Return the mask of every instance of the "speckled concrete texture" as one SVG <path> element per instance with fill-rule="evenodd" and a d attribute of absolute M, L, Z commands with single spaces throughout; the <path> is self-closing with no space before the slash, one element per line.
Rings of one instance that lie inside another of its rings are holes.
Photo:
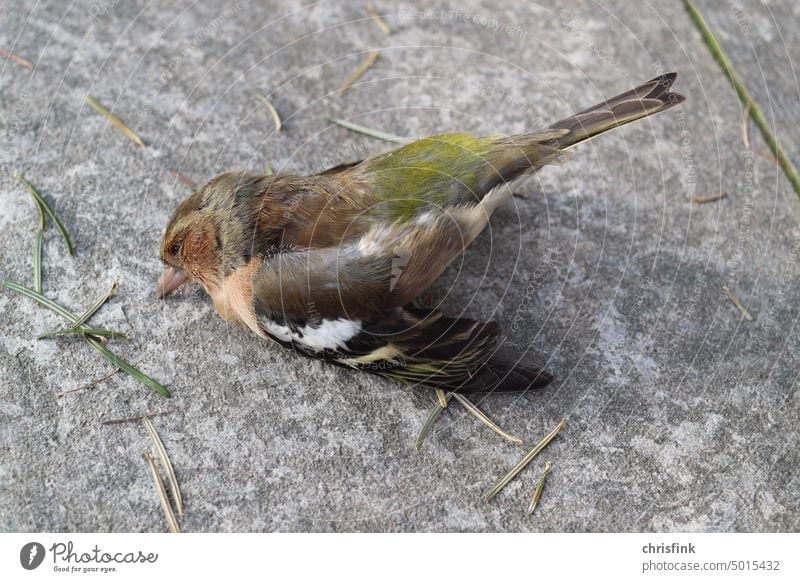
<path fill-rule="evenodd" d="M 0 291 L 0 528 L 4 531 L 164 531 L 166 527 L 142 451 L 152 446 L 141 423 L 104 426 L 99 421 L 173 409 L 153 420 L 174 463 L 186 504 L 183 531 L 799 531 L 798 346 L 800 204 L 785 176 L 760 151 L 766 146 L 753 126 L 750 151 L 743 145 L 740 103 L 678 1 L 652 5 L 619 1 L 540 4 L 524 2 L 378 3 L 393 33 L 386 37 L 358 2 L 153 2 L 104 0 L 46 4 L 27 0 L 1 5 L 0 45 L 32 62 L 33 69 L 0 59 L 0 276 L 30 285 L 36 209 L 10 172 L 21 171 L 51 201 L 76 242 L 76 255 L 71 258 L 52 227 L 45 237 L 44 291 L 52 298 L 79 312 L 116 279 L 121 287 L 92 322 L 126 332 L 132 339 L 112 346 L 130 361 L 167 385 L 175 396 L 167 402 L 122 373 L 86 392 L 56 396 L 112 369 L 79 339 L 35 340 L 36 335 L 62 325 L 57 316 L 8 291 Z M 200 288 L 188 287 L 163 303 L 154 298 L 160 235 L 175 205 L 189 192 L 172 170 L 199 182 L 234 167 L 306 173 L 389 149 L 390 145 L 331 125 L 327 117 L 339 117 L 409 137 L 456 131 L 509 134 L 539 127 L 669 70 L 679 71 L 676 89 L 688 97 L 684 106 L 578 146 L 565 161 L 514 187 L 529 198 L 515 197 L 435 288 L 445 312 L 501 321 L 510 344 L 545 356 L 558 381 L 540 393 L 492 397 L 477 403 L 503 427 L 525 439 L 524 447 L 506 443 L 452 403 L 419 453 L 413 440 L 435 398 L 432 393 L 300 358 L 221 320 Z M 568 426 L 539 459 L 487 506 L 481 494 L 564 415 Z M 83 103 L 86 93 L 97 97 L 142 136 L 147 148 L 134 145 Z M 778 43 L 781 23 L 754 3 L 742 3 L 741 15 L 753 30 L 769 30 Z M 532 518 L 524 510 L 545 459 L 556 463 L 538 510 Z M 342 97 L 337 88 L 368 51 L 382 50 L 376 65 Z M 268 94 L 285 121 L 279 137 L 257 93 Z M 766 57 L 746 78 L 762 85 L 775 73 Z M 721 290 L 728 286 L 755 318 L 747 322 Z M 692 195 L 727 191 L 719 202 L 693 204 Z M 797 84 L 786 83 L 782 103 L 797 102 Z M 786 44 L 787 53 L 800 63 L 799 44 Z M 728 11 L 729 7 L 704 2 L 704 10 Z"/>

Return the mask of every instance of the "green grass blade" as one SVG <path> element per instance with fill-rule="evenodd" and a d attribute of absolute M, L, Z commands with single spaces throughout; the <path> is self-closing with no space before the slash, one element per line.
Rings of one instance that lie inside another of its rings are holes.
<path fill-rule="evenodd" d="M 37 232 L 34 242 L 33 266 L 34 270 L 34 281 L 33 290 L 40 294 L 42 290 L 42 258 L 43 236 L 44 231 L 40 228 Z"/>
<path fill-rule="evenodd" d="M 528 507 L 528 514 L 531 515 L 535 510 L 540 500 L 545 485 L 546 479 L 552 469 L 552 462 L 547 461 L 543 472 L 535 484 L 534 491 Z"/>
<path fill-rule="evenodd" d="M 115 291 L 118 285 L 118 284 L 115 280 L 109 289 L 105 294 L 101 296 L 80 315 L 73 323 L 73 327 L 78 327 L 83 325 L 87 321 L 108 301 Z"/>
<path fill-rule="evenodd" d="M 78 317 L 67 309 L 32 289 L 30 289 L 12 281 L 4 280 L 1 286 L 21 294 L 39 303 L 73 323 Z"/>
<path fill-rule="evenodd" d="M 171 398 L 170 392 L 162 385 L 139 370 L 117 356 L 98 342 L 90 337 L 85 336 L 87 342 L 110 362 L 124 372 L 145 385 L 158 394 L 166 398 Z"/>
<path fill-rule="evenodd" d="M 684 4 L 691 19 L 697 28 L 713 57 L 724 71 L 742 103 L 746 106 L 750 105 L 750 115 L 760 130 L 765 141 L 793 188 L 796 194 L 800 196 L 800 176 L 791 160 L 781 146 L 772 130 L 769 126 L 760 108 L 752 98 L 746 87 L 739 78 L 730 62 L 701 14 L 692 0 L 684 0 Z"/>
<path fill-rule="evenodd" d="M 402 144 L 408 143 L 408 139 L 392 134 L 378 130 L 375 130 L 361 125 L 344 120 L 335 118 L 328 118 L 329 121 L 335 124 L 355 132 L 379 139 L 391 142 Z"/>
<path fill-rule="evenodd" d="M 57 330 L 37 336 L 37 339 L 45 339 L 65 335 L 71 335 L 86 334 L 97 337 L 106 337 L 112 339 L 129 339 L 126 335 L 122 333 L 100 328 L 94 328 L 88 327 L 77 326 L 58 330 Z"/>
<path fill-rule="evenodd" d="M 86 341 L 110 362 L 118 368 L 166 398 L 170 398 L 171 394 L 165 387 L 111 352 L 90 335 L 84 335 Z M 65 318 L 72 323 L 78 321 L 79 317 L 64 307 L 33 290 L 8 280 L 3 280 L 1 284 L 8 289 L 15 291 L 37 302 Z"/>
<path fill-rule="evenodd" d="M 31 195 L 36 201 L 39 206 L 40 211 L 44 210 L 56 226 L 65 242 L 70 255 L 74 255 L 74 248 L 68 233 L 66 229 L 54 212 L 34 186 L 16 171 L 13 176 L 22 184 L 26 187 Z M 45 224 L 44 217 L 42 214 L 41 219 L 41 230 L 45 230 Z"/>

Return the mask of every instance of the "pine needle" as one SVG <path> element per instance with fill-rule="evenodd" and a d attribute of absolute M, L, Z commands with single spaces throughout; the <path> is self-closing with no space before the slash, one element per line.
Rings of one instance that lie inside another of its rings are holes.
<path fill-rule="evenodd" d="M 42 261 L 43 239 L 43 230 L 39 229 L 36 234 L 34 241 L 33 268 L 34 272 L 34 276 L 33 289 L 40 294 L 42 291 Z"/>
<path fill-rule="evenodd" d="M 730 300 L 736 307 L 747 321 L 752 322 L 753 318 L 752 316 L 741 302 L 727 286 L 722 287 L 723 292 L 727 295 Z"/>
<path fill-rule="evenodd" d="M 706 203 L 719 200 L 726 197 L 727 193 L 723 191 L 704 195 L 696 195 L 691 199 L 696 203 Z"/>
<path fill-rule="evenodd" d="M 445 408 L 438 401 L 431 410 L 417 437 L 415 444 L 416 450 L 420 450 L 423 442 L 430 432 L 435 424 L 437 422 Z M 448 393 L 446 397 L 447 402 L 452 397 L 452 393 Z"/>
<path fill-rule="evenodd" d="M 138 135 L 129 128 L 122 120 L 101 104 L 93 97 L 89 95 L 85 95 L 84 100 L 97 112 L 123 133 L 123 134 L 140 147 L 144 148 L 145 144 Z"/>
<path fill-rule="evenodd" d="M 497 434 L 513 443 L 521 444 L 522 440 L 515 436 L 509 434 L 492 421 L 489 417 L 474 405 L 473 403 L 463 396 L 457 393 L 453 393 L 453 397 L 469 412 L 472 414 Z"/>
<path fill-rule="evenodd" d="M 273 119 L 275 127 L 275 133 L 280 134 L 282 126 L 282 123 L 279 115 L 276 109 L 270 100 L 265 96 L 261 94 L 257 94 L 256 98 L 264 104 L 270 113 Z"/>
<path fill-rule="evenodd" d="M 366 9 L 369 14 L 370 14 L 384 34 L 389 35 L 391 34 L 391 30 L 387 23 L 383 19 L 380 15 L 375 9 L 372 4 L 367 4 Z"/>
<path fill-rule="evenodd" d="M 29 69 L 33 69 L 33 65 L 30 62 L 18 55 L 4 48 L 0 48 L 0 56 L 6 57 L 10 60 L 20 65 Z"/>
<path fill-rule="evenodd" d="M 392 134 L 373 129 L 351 122 L 336 118 L 328 118 L 329 121 L 335 124 L 355 132 L 386 141 L 402 144 L 408 143 L 408 139 Z"/>
<path fill-rule="evenodd" d="M 437 388 L 436 390 L 436 394 L 439 404 L 442 408 L 446 408 L 448 404 L 448 399 L 445 391 L 441 389 Z"/>
<path fill-rule="evenodd" d="M 152 476 L 161 504 L 162 508 L 170 529 L 171 533 L 180 533 L 179 525 L 170 505 L 164 485 L 163 481 L 158 471 L 153 458 L 149 451 L 145 451 L 144 456 L 150 468 Z"/>
<path fill-rule="evenodd" d="M 343 95 L 348 88 L 357 80 L 375 63 L 379 56 L 380 52 L 378 49 L 374 51 L 370 52 L 363 62 L 350 73 L 343 83 L 339 90 L 339 96 Z"/>
<path fill-rule="evenodd" d="M 567 421 L 563 417 L 556 427 L 547 435 L 530 451 L 505 475 L 484 495 L 484 499 L 488 503 L 515 477 L 556 437 Z"/>
<path fill-rule="evenodd" d="M 13 176 L 24 186 L 25 186 L 30 194 L 34 199 L 40 211 L 40 230 L 44 231 L 46 227 L 44 213 L 48 215 L 56 226 L 65 242 L 70 255 L 74 255 L 74 248 L 66 229 L 56 215 L 35 187 L 22 176 L 18 172 L 14 172 Z"/>
<path fill-rule="evenodd" d="M 173 466 L 168 456 L 162 441 L 149 417 L 145 416 L 142 421 L 149 435 L 155 446 L 159 458 L 167 473 L 168 481 L 179 517 L 184 515 L 184 507 L 182 498 Z"/>
<path fill-rule="evenodd" d="M 533 495 L 528 508 L 528 515 L 531 515 L 535 510 L 538 504 L 542 494 L 547 476 L 548 476 L 552 469 L 552 462 L 547 461 L 543 472 L 535 484 Z"/>

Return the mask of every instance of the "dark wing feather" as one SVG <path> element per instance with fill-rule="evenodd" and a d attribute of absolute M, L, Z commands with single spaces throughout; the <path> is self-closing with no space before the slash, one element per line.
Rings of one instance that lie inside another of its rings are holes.
<path fill-rule="evenodd" d="M 543 387 L 553 380 L 553 376 L 545 370 L 539 358 L 529 357 L 522 363 L 508 351 L 498 346 L 500 329 L 496 322 L 481 322 L 473 319 L 444 317 L 440 312 L 406 307 L 380 320 L 364 323 L 361 332 L 347 343 L 346 349 L 317 351 L 297 343 L 276 340 L 283 345 L 307 356 L 342 366 L 358 369 L 411 384 L 427 386 L 465 393 L 512 392 Z"/>

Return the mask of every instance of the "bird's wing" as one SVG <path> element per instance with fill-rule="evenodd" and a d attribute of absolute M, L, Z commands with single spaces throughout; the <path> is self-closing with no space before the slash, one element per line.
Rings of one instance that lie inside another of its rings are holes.
<path fill-rule="evenodd" d="M 347 339 L 330 335 L 332 343 L 324 348 L 318 344 L 310 346 L 306 343 L 312 328 L 323 333 L 332 322 L 320 321 L 273 337 L 276 341 L 304 355 L 339 365 L 359 369 L 412 384 L 430 386 L 465 393 L 507 392 L 543 387 L 554 378 L 545 370 L 541 360 L 533 356 L 515 357 L 510 351 L 499 347 L 499 325 L 494 322 L 482 322 L 465 318 L 449 318 L 436 311 L 418 309 L 408 306 L 399 308 L 377 320 L 344 326 L 340 323 L 335 326 L 340 333 L 346 329 L 354 334 Z"/>
<path fill-rule="evenodd" d="M 276 321 L 296 322 L 318 317 L 328 319 L 377 320 L 396 307 L 405 306 L 436 280 L 443 271 L 484 228 L 495 205 L 507 194 L 499 191 L 496 198 L 488 197 L 478 205 L 463 205 L 430 211 L 410 221 L 387 223 L 373 220 L 366 231 L 358 237 L 343 240 L 339 245 L 309 248 L 286 248 L 265 257 L 254 277 L 252 290 L 256 311 Z"/>

